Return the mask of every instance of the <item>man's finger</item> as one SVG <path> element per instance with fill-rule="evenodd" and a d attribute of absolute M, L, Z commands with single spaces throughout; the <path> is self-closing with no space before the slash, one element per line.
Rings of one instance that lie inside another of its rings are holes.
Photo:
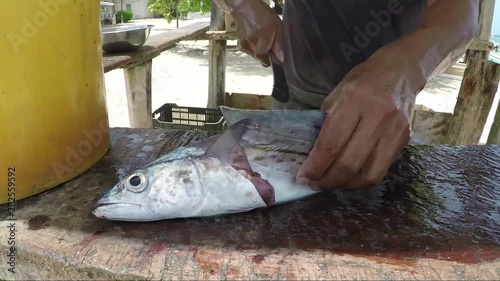
<path fill-rule="evenodd" d="M 266 66 L 270 66 L 269 52 L 270 52 L 272 47 L 275 36 L 273 33 L 272 37 L 263 37 L 259 38 L 256 44 L 256 47 L 254 51 L 254 56 Z"/>
<path fill-rule="evenodd" d="M 398 135 L 392 136 L 384 136 L 377 144 L 375 148 L 358 175 L 343 186 L 349 189 L 357 189 L 365 187 L 374 186 L 380 184 L 392 164 L 396 161 L 405 145 L 408 143 L 409 139 L 404 131 Z"/>
<path fill-rule="evenodd" d="M 326 117 L 321 129 L 317 140 L 313 148 L 297 172 L 297 180 L 299 183 L 306 184 L 312 181 L 322 178 L 325 173 L 332 163 L 336 160 L 351 136 L 358 124 L 359 118 L 359 111 L 355 106 L 347 109 L 343 108 L 337 112 L 328 114 Z"/>
<path fill-rule="evenodd" d="M 248 55 L 253 57 L 254 55 L 255 46 L 250 40 L 244 39 L 238 40 L 239 43 L 238 46 L 240 50 Z"/>
<path fill-rule="evenodd" d="M 284 30 L 283 25 L 279 25 L 277 28 L 277 32 L 274 39 L 271 50 L 274 56 L 278 59 L 279 63 L 283 63 L 284 61 Z"/>
<path fill-rule="evenodd" d="M 380 119 L 371 116 L 366 118 L 362 117 L 355 131 L 344 149 L 324 176 L 320 180 L 312 182 L 312 185 L 325 189 L 333 188 L 343 184 L 351 180 L 361 169 L 374 148 L 380 137 L 380 131 L 384 129 L 384 124 L 380 125 Z"/>

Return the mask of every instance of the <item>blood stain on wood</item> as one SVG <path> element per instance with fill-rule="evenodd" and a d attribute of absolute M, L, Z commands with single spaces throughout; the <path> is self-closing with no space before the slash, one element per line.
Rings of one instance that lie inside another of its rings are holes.
<path fill-rule="evenodd" d="M 236 276 L 239 272 L 239 270 L 238 269 L 234 267 L 230 267 L 227 272 L 227 275 L 232 276 Z"/>
<path fill-rule="evenodd" d="M 220 259 L 221 257 L 220 255 L 212 253 L 208 253 L 204 251 L 198 250 L 197 250 L 194 255 L 194 261 L 198 264 L 199 264 L 202 270 L 204 271 L 208 271 L 212 274 L 214 274 L 220 270 L 220 266 L 219 265 L 216 261 Z"/>
<path fill-rule="evenodd" d="M 88 246 L 96 240 L 104 231 L 97 231 L 92 234 L 85 236 L 82 240 L 80 244 L 84 247 L 86 247 Z"/>
<path fill-rule="evenodd" d="M 28 228 L 31 230 L 38 230 L 46 228 L 49 226 L 49 222 L 50 218 L 48 216 L 44 215 L 37 215 L 33 217 L 28 221 Z"/>
<path fill-rule="evenodd" d="M 261 264 L 262 262 L 263 260 L 264 262 L 265 258 L 263 255 L 259 254 L 254 256 L 253 255 L 252 259 L 254 263 Z"/>
<path fill-rule="evenodd" d="M 368 260 L 373 261 L 379 264 L 386 264 L 398 266 L 403 267 L 415 267 L 417 263 L 417 261 L 415 260 L 402 258 L 398 259 L 393 259 L 384 257 L 376 256 L 355 255 L 353 256 L 357 256 L 368 259 Z"/>
<path fill-rule="evenodd" d="M 165 250 L 166 246 L 165 241 L 160 241 L 152 244 L 149 248 L 149 253 L 154 255 L 159 253 Z"/>

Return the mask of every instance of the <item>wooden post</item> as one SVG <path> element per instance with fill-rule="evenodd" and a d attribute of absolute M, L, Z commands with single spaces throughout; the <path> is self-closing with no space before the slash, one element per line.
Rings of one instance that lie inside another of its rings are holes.
<path fill-rule="evenodd" d="M 124 71 L 125 78 L 127 99 L 130 124 L 131 128 L 152 128 L 152 86 L 151 88 L 152 80 L 152 60 L 147 61 L 142 63 L 128 68 Z"/>
<path fill-rule="evenodd" d="M 446 143 L 452 145 L 474 145 L 478 144 L 495 96 L 500 78 L 500 65 L 485 59 L 469 58 L 468 66 L 465 71 L 457 102 L 453 116 L 451 119 Z"/>
<path fill-rule="evenodd" d="M 490 131 L 487 141 L 487 144 L 500 144 L 500 103 L 499 101 L 497 108 L 495 116 Z"/>
<path fill-rule="evenodd" d="M 479 24 L 479 33 L 476 39 L 483 41 L 490 41 L 495 4 L 495 0 L 480 0 Z M 489 51 L 469 49 L 468 53 L 467 62 L 469 61 L 469 58 L 473 58 L 488 59 L 489 55 Z"/>
<path fill-rule="evenodd" d="M 209 40 L 209 86 L 207 108 L 216 108 L 221 105 L 224 105 L 225 87 L 226 57 L 226 52 L 227 40 Z M 210 31 L 220 31 L 225 29 L 225 12 L 221 9 L 212 1 L 211 6 L 211 18 Z"/>

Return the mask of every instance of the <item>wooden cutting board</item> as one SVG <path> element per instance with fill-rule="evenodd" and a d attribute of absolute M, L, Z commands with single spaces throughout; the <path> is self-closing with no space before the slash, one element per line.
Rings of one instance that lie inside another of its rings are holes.
<path fill-rule="evenodd" d="M 0 264 L 0 279 L 131 279 L 136 278 L 156 280 L 259 279 L 338 279 L 342 280 L 365 279 L 500 280 L 500 146 L 470 146 L 456 147 L 432 146 L 410 147 L 392 168 L 386 185 L 379 189 L 355 192 L 328 192 L 297 202 L 242 214 L 206 219 L 185 219 L 145 223 L 127 223 L 102 220 L 91 215 L 92 207 L 98 199 L 123 177 L 176 147 L 209 136 L 208 132 L 189 132 L 142 129 L 113 128 L 111 132 L 112 147 L 105 158 L 84 174 L 57 188 L 17 203 L 16 221 L 8 221 L 8 206 L 0 206 Z M 13 222 L 15 226 L 16 257 L 15 274 L 8 272 L 9 227 Z"/>

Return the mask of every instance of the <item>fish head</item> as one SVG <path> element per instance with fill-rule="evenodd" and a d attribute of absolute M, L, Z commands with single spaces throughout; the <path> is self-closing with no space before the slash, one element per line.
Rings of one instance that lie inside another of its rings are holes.
<path fill-rule="evenodd" d="M 93 213 L 97 217 L 110 220 L 129 221 L 148 221 L 175 218 L 179 216 L 187 209 L 193 207 L 201 198 L 200 189 L 201 184 L 194 163 L 188 155 L 180 153 L 179 157 L 172 159 L 165 159 L 149 165 L 142 169 L 137 170 L 130 174 L 118 183 L 102 197 L 98 201 Z"/>

